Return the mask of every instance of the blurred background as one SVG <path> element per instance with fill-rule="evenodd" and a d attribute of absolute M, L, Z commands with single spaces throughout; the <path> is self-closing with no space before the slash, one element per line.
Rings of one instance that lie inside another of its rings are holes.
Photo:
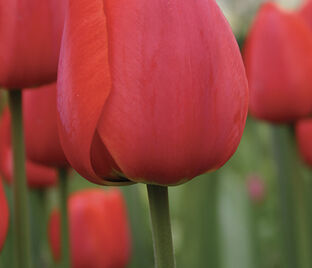
<path fill-rule="evenodd" d="M 183 185 L 169 188 L 170 208 L 177 267 L 182 268 L 198 267 L 223 268 L 280 268 L 285 267 L 285 257 L 282 253 L 282 239 L 284 234 L 280 226 L 287 223 L 282 222 L 283 202 L 279 197 L 278 193 L 281 187 L 277 178 L 283 178 L 293 174 L 292 178 L 298 182 L 294 203 L 296 207 L 294 218 L 295 218 L 296 243 L 301 263 L 300 267 L 308 267 L 312 253 L 311 241 L 312 203 L 312 186 L 312 171 L 298 158 L 296 145 L 288 126 L 277 128 L 267 123 L 248 117 L 243 137 L 236 153 L 225 166 L 218 171 L 201 176 Z M 153 250 L 146 187 L 142 183 L 121 188 L 126 200 L 132 235 L 132 255 L 129 267 L 134 268 L 146 268 L 153 267 Z M 242 43 L 252 20 L 261 2 L 257 0 L 218 0 L 219 4 L 228 20 L 238 41 Z M 3 250 L 0 255 L 0 267 L 10 267 L 14 256 L 12 250 L 12 224 L 10 224 L 9 234 Z M 100 187 L 80 177 L 77 173 L 72 172 L 70 183 L 70 191 L 74 192 L 81 189 Z M 36 207 L 38 195 L 35 190 L 31 190 L 30 196 L 32 221 L 41 216 Z M 48 210 L 52 210 L 57 204 L 57 198 L 56 189 L 49 189 L 47 193 L 48 203 Z M 46 241 L 44 255 L 37 258 L 36 267 L 44 267 L 41 259 L 51 259 L 50 249 Z M 296 0 L 282 0 L 277 2 L 286 8 L 296 8 L 300 3 Z M 32 237 L 46 236 L 46 230 L 32 229 Z M 291 154 L 286 157 L 278 148 L 286 143 Z M 12 195 L 9 186 L 5 184 L 5 189 L 10 204 L 12 207 Z M 294 160 L 300 168 L 295 171 L 290 169 Z M 37 245 L 33 243 L 33 252 L 38 252 Z M 2 108 L 6 98 L 2 98 Z M 6 92 L 1 91 L 2 96 Z"/>

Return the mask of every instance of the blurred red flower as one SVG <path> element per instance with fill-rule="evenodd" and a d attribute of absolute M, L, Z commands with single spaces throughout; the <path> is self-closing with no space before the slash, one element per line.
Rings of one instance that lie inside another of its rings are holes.
<path fill-rule="evenodd" d="M 247 179 L 247 188 L 249 196 L 249 197 L 253 202 L 258 203 L 262 201 L 263 201 L 265 194 L 265 187 L 263 179 L 260 176 L 256 175 L 249 175 Z"/>
<path fill-rule="evenodd" d="M 57 127 L 56 114 L 56 83 L 33 89 L 27 89 L 23 90 L 23 110 L 24 128 L 27 158 L 33 162 L 48 166 L 57 167 L 66 167 L 68 164 L 60 144 Z"/>
<path fill-rule="evenodd" d="M 296 124 L 296 138 L 299 151 L 302 158 L 308 165 L 312 166 L 312 119 L 302 119 L 304 120 L 299 120 Z"/>
<path fill-rule="evenodd" d="M 249 32 L 244 49 L 244 57 L 250 89 L 250 111 L 252 115 L 258 118 L 275 122 L 289 122 L 308 115 L 312 112 L 312 33 L 301 17 L 296 13 L 291 13 L 281 9 L 276 5 L 272 3 L 265 3 L 261 8 Z"/>
<path fill-rule="evenodd" d="M 64 6 L 65 0 L 0 0 L 0 60 L 1 64 L 0 73 L 0 85 L 12 89 L 36 86 L 55 81 L 56 79 L 61 37 L 64 24 L 64 17 L 65 11 Z"/>
<path fill-rule="evenodd" d="M 8 229 L 9 221 L 9 211 L 8 204 L 6 199 L 5 194 L 2 183 L 2 180 L 0 176 L 0 253 L 4 244 L 6 237 Z"/>
<path fill-rule="evenodd" d="M 70 196 L 68 205 L 69 215 L 70 246 L 72 268 L 81 268 L 85 267 L 92 268 L 125 268 L 129 261 L 131 248 L 130 234 L 125 204 L 121 192 L 118 190 L 105 191 L 98 189 L 79 191 Z M 53 255 L 56 260 L 60 259 L 60 213 L 56 210 L 51 213 L 48 230 L 50 243 Z"/>
<path fill-rule="evenodd" d="M 11 142 L 11 124 L 10 113 L 7 107 L 6 107 L 1 117 L 0 122 L 0 172 L 5 180 L 11 183 L 13 178 L 13 160 Z M 27 180 L 29 187 L 36 188 L 47 187 L 55 185 L 57 178 L 56 170 L 52 168 L 34 163 L 28 159 L 26 159 L 26 170 Z"/>

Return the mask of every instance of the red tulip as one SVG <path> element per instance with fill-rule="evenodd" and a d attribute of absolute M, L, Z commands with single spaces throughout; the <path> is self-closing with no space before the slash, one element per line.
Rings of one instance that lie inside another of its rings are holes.
<path fill-rule="evenodd" d="M 11 140 L 10 117 L 9 110 L 6 108 L 3 113 L 0 123 L 0 172 L 7 181 L 11 182 L 13 178 L 13 161 L 12 155 Z M 57 175 L 55 170 L 51 168 L 45 166 L 39 165 L 27 159 L 26 164 L 26 171 L 28 184 L 30 187 L 37 188 L 53 186 L 57 180 Z"/>
<path fill-rule="evenodd" d="M 85 267 L 94 268 L 119 268 L 126 267 L 130 257 L 130 235 L 126 212 L 125 204 L 120 191 L 116 190 L 105 191 L 97 189 L 86 190 L 73 194 L 69 199 L 69 219 L 71 263 L 73 268 L 81 268 Z M 50 218 L 48 232 L 53 255 L 56 260 L 60 260 L 60 215 L 58 211 L 53 211 Z"/>
<path fill-rule="evenodd" d="M 265 194 L 265 187 L 263 179 L 262 179 L 257 175 L 252 175 L 248 177 L 247 182 L 247 187 L 249 196 L 252 201 L 256 203 L 263 201 Z"/>
<path fill-rule="evenodd" d="M 58 81 L 58 114 L 61 143 L 68 161 L 81 175 L 98 184 L 118 184 L 127 183 L 126 177 L 132 181 L 168 185 L 180 184 L 202 173 L 219 168 L 230 158 L 237 148 L 244 128 L 248 103 L 248 91 L 244 69 L 238 47 L 230 28 L 215 1 L 193 0 L 152 1 L 148 0 L 89 1 L 81 0 L 70 0 L 64 30 Z"/>
<path fill-rule="evenodd" d="M 296 124 L 296 138 L 300 154 L 303 159 L 308 165 L 312 166 L 312 119 L 305 119 L 298 121 Z"/>
<path fill-rule="evenodd" d="M 23 109 L 24 127 L 26 146 L 27 157 L 36 163 L 49 166 L 60 167 L 65 167 L 68 165 L 59 141 L 56 118 L 56 84 L 49 84 L 51 85 L 41 87 L 37 89 L 31 89 L 23 90 Z"/>
<path fill-rule="evenodd" d="M 4 244 L 6 236 L 8 230 L 9 220 L 9 211 L 7 202 L 2 184 L 2 181 L 0 177 L 0 253 Z"/>
<path fill-rule="evenodd" d="M 308 27 L 299 15 L 282 10 L 276 5 L 272 3 L 266 3 L 261 8 L 254 22 L 248 35 L 244 51 L 244 56 L 250 89 L 250 110 L 251 114 L 258 118 L 275 122 L 287 122 L 295 120 L 301 117 L 306 116 L 312 112 L 312 35 Z"/>
<path fill-rule="evenodd" d="M 64 0 L 0 0 L 0 60 L 1 64 L 0 73 L 0 85 L 10 88 L 21 88 L 34 86 L 51 82 L 56 80 L 57 69 L 61 38 L 64 22 Z"/>
<path fill-rule="evenodd" d="M 309 26 L 311 30 L 312 28 L 312 1 L 310 0 L 309 0 L 305 2 L 304 3 L 301 7 L 299 11 L 299 13 L 303 18 Z"/>

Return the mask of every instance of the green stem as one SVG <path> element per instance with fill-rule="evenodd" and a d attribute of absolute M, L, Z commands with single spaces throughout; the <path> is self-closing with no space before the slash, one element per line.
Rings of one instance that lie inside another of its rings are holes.
<path fill-rule="evenodd" d="M 281 211 L 281 227 L 283 239 L 282 243 L 284 247 L 284 252 L 285 266 L 293 268 L 299 267 L 306 268 L 312 267 L 311 258 L 310 256 L 311 248 L 310 242 L 308 238 L 311 231 L 307 223 L 309 219 L 308 214 L 307 202 L 305 200 L 304 190 L 306 186 L 302 176 L 300 167 L 298 161 L 298 157 L 294 143 L 294 139 L 289 126 L 273 126 L 273 135 L 275 155 L 278 171 L 278 182 L 280 191 L 279 195 Z"/>
<path fill-rule="evenodd" d="M 249 206 L 250 225 L 251 237 L 251 242 L 253 258 L 253 267 L 255 268 L 259 268 L 263 267 L 262 254 L 260 241 L 259 232 L 260 209 L 260 204 L 256 204 L 253 200 Z"/>
<path fill-rule="evenodd" d="M 51 261 L 48 239 L 47 228 L 48 224 L 47 201 L 46 194 L 47 196 L 47 189 L 34 189 L 30 192 L 31 202 L 31 229 L 32 243 L 32 251 L 34 263 L 35 267 L 41 268 L 42 267 L 50 267 Z"/>
<path fill-rule="evenodd" d="M 153 261 L 152 239 L 149 232 L 150 228 L 149 224 L 149 220 L 146 216 L 145 210 L 146 210 L 143 196 L 139 193 L 143 190 L 144 184 L 135 184 L 130 186 L 125 187 L 121 187 L 126 200 L 127 208 L 131 226 L 132 238 L 132 254 L 131 261 L 127 268 L 152 267 Z M 144 258 L 141 257 L 144 256 Z"/>
<path fill-rule="evenodd" d="M 295 195 L 296 199 L 296 213 L 295 217 L 297 222 L 298 237 L 298 241 L 299 265 L 300 268 L 312 268 L 311 255 L 311 246 L 310 241 L 311 231 L 309 223 L 308 205 L 306 199 L 305 190 L 306 190 L 305 186 L 306 186 L 300 175 L 296 179 L 297 181 L 294 186 Z"/>
<path fill-rule="evenodd" d="M 12 134 L 12 139 L 14 175 L 13 186 L 14 213 L 13 217 L 14 231 L 14 249 L 17 267 L 26 268 L 31 268 L 30 239 L 29 217 L 28 198 L 28 193 L 26 183 L 25 160 L 25 155 L 22 112 L 22 95 L 20 90 L 11 90 L 9 93 L 9 102 L 12 120 L 11 126 Z"/>
<path fill-rule="evenodd" d="M 282 126 L 273 126 L 273 146 L 275 159 L 277 166 L 277 180 L 279 191 L 278 193 L 281 218 L 280 221 L 280 226 L 282 234 L 282 238 L 281 245 L 282 243 L 283 255 L 284 263 L 285 267 L 294 268 L 298 267 L 296 240 L 294 217 L 294 198 L 293 194 L 291 190 L 292 186 L 291 177 L 291 173 L 293 173 L 288 171 L 292 164 L 288 158 L 289 156 L 289 146 L 287 136 L 287 130 L 284 130 Z"/>
<path fill-rule="evenodd" d="M 66 169 L 59 169 L 59 196 L 60 200 L 61 222 L 61 267 L 66 268 L 70 267 L 70 249 L 69 236 L 68 215 L 68 206 L 67 202 L 68 196 L 68 182 L 67 173 Z"/>
<path fill-rule="evenodd" d="M 155 268 L 175 268 L 175 262 L 173 246 L 169 210 L 168 189 L 167 187 L 152 185 L 147 185 L 148 196 L 149 200 L 150 211 L 152 226 L 154 248 L 155 262 Z"/>
<path fill-rule="evenodd" d="M 202 189 L 201 196 L 203 202 L 202 205 L 205 204 L 207 208 L 202 212 L 205 219 L 201 227 L 203 230 L 203 234 L 204 238 L 201 239 L 205 241 L 205 247 L 202 248 L 200 257 L 206 256 L 206 260 L 210 265 L 206 267 L 212 267 L 216 268 L 220 267 L 219 256 L 219 237 L 218 206 L 218 186 L 220 178 L 214 174 L 209 174 L 208 178 L 206 178 L 206 187 Z M 206 191 L 206 193 L 203 192 Z"/>

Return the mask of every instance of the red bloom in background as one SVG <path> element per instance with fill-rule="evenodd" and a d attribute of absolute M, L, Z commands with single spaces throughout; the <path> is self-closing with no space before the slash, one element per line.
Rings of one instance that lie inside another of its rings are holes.
<path fill-rule="evenodd" d="M 9 211 L 8 204 L 6 199 L 5 194 L 2 183 L 2 179 L 0 177 L 0 253 L 1 251 L 5 241 L 8 229 L 9 223 Z"/>
<path fill-rule="evenodd" d="M 258 118 L 275 122 L 286 122 L 293 121 L 301 117 L 309 115 L 312 111 L 312 35 L 309 28 L 298 14 L 284 11 L 272 3 L 266 3 L 262 7 L 257 15 L 255 20 L 248 35 L 244 50 L 244 57 L 250 89 L 250 111 L 252 115 Z"/>
<path fill-rule="evenodd" d="M 101 184 L 116 184 L 129 183 L 125 177 L 132 181 L 168 185 L 180 184 L 198 175 L 221 167 L 234 153 L 239 143 L 244 128 L 248 103 L 248 91 L 245 72 L 237 44 L 229 26 L 215 1 L 193 0 L 152 1 L 146 0 L 127 1 L 99 0 L 94 1 L 70 0 L 66 18 L 61 52 L 58 81 L 58 113 L 61 142 L 66 156 L 72 167 L 88 180 Z"/>
<path fill-rule="evenodd" d="M 312 166 L 312 119 L 302 119 L 304 120 L 299 120 L 296 124 L 296 139 L 300 154 L 302 158 L 308 165 Z"/>
<path fill-rule="evenodd" d="M 71 262 L 73 268 L 81 268 L 85 267 L 94 268 L 123 268 L 128 264 L 130 256 L 131 242 L 127 216 L 125 204 L 122 195 L 120 191 L 115 189 L 109 191 L 95 189 L 77 192 L 69 197 L 69 221 Z M 53 255 L 56 260 L 60 260 L 60 215 L 58 211 L 53 211 L 50 218 L 48 230 L 50 243 Z"/>
<path fill-rule="evenodd" d="M 13 178 L 13 160 L 11 144 L 11 122 L 9 110 L 5 108 L 0 121 L 0 172 L 4 178 L 10 183 Z M 37 188 L 53 186 L 57 180 L 57 176 L 56 171 L 52 168 L 37 164 L 33 162 L 26 158 L 26 172 L 28 185 L 33 188 Z"/>
<path fill-rule="evenodd" d="M 56 114 L 56 83 L 34 89 L 29 89 L 23 90 L 23 109 L 24 129 L 27 155 L 28 159 L 43 165 L 57 167 L 66 167 L 68 164 L 60 144 L 57 127 Z"/>
<path fill-rule="evenodd" d="M 35 86 L 51 82 L 56 80 L 57 69 L 61 38 L 64 22 L 64 0 L 0 0 L 0 60 L 1 64 L 0 73 L 0 85 L 9 88 L 19 88 Z"/>
<path fill-rule="evenodd" d="M 259 203 L 263 201 L 265 196 L 265 185 L 263 180 L 260 176 L 256 175 L 249 175 L 247 179 L 247 187 L 249 198 L 255 203 Z"/>

